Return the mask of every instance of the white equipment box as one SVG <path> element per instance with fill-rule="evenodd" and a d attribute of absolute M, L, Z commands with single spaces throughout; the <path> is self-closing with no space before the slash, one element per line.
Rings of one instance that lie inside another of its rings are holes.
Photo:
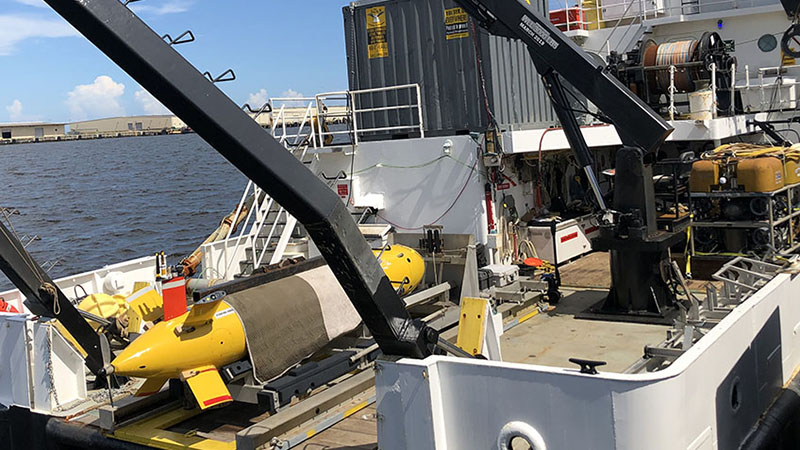
<path fill-rule="evenodd" d="M 592 249 L 590 240 L 599 233 L 599 227 L 596 218 L 592 215 L 586 215 L 577 218 L 568 220 L 548 219 L 536 220 L 536 225 L 526 227 L 528 238 L 535 248 L 539 258 L 557 265 L 568 261 L 576 257 L 590 252 Z M 552 232 L 555 227 L 555 233 Z"/>
<path fill-rule="evenodd" d="M 519 266 L 511 265 L 491 264 L 478 269 L 489 273 L 490 286 L 504 287 L 512 283 L 518 279 L 519 275 Z"/>

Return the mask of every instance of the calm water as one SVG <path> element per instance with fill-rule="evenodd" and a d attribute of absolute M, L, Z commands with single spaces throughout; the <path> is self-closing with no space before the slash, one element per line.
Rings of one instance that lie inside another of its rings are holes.
<path fill-rule="evenodd" d="M 18 208 L 22 214 L 13 216 L 12 222 L 18 234 L 39 235 L 42 239 L 29 245 L 28 249 L 39 263 L 57 259 L 62 262 L 49 272 L 54 278 L 95 269 L 110 264 L 163 251 L 167 252 L 170 265 L 194 250 L 235 206 L 248 180 L 196 134 L 109 139 L 0 146 L 0 206 Z M 10 283 L 0 272 L 0 291 L 12 288 Z"/>

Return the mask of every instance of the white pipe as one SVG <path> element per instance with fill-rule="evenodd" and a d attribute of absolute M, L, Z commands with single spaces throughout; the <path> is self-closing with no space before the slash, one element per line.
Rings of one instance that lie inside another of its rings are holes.
<path fill-rule="evenodd" d="M 669 71 L 670 75 L 669 96 L 670 105 L 669 106 L 669 110 L 670 120 L 673 121 L 674 119 L 675 106 L 674 105 L 674 95 L 675 91 L 674 82 L 675 66 L 670 64 Z"/>
<path fill-rule="evenodd" d="M 424 131 L 423 118 L 423 114 L 421 100 L 421 89 L 419 84 L 416 84 L 417 102 L 417 106 L 421 138 L 425 138 Z"/>
<path fill-rule="evenodd" d="M 711 79 L 712 101 L 712 118 L 716 118 L 717 112 L 717 106 L 716 83 L 716 64 L 712 62 L 709 67 L 711 74 Z"/>

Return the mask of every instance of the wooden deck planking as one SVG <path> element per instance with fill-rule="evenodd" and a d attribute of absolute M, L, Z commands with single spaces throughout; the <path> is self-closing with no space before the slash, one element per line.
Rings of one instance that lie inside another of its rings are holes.
<path fill-rule="evenodd" d="M 304 450 L 346 450 L 373 450 L 377 448 L 377 426 L 375 405 L 373 404 L 356 413 L 328 429 L 311 438 L 297 447 Z"/>

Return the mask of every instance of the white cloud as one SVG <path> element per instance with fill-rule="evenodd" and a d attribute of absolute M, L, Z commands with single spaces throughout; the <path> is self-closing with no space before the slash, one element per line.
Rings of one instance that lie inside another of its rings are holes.
<path fill-rule="evenodd" d="M 255 109 L 259 108 L 267 102 L 269 98 L 266 89 L 262 88 L 258 92 L 254 93 L 250 93 L 247 99 L 246 103 L 250 105 L 251 108 Z"/>
<path fill-rule="evenodd" d="M 171 114 L 171 112 L 145 89 L 135 92 L 135 100 L 139 103 L 146 114 L 151 115 L 158 115 Z"/>
<path fill-rule="evenodd" d="M 280 96 L 282 98 L 301 98 L 305 96 L 303 94 L 292 89 L 287 90 L 282 92 Z M 301 101 L 282 101 L 286 106 L 297 107 L 303 106 L 307 106 L 305 102 Z"/>
<path fill-rule="evenodd" d="M 9 115 L 10 120 L 15 121 L 19 121 L 22 117 L 22 111 L 23 107 L 21 102 L 18 99 L 14 99 L 11 105 L 6 106 L 6 109 Z"/>
<path fill-rule="evenodd" d="M 14 0 L 18 3 L 30 6 L 40 7 L 41 8 L 48 7 L 48 5 L 42 0 Z"/>
<path fill-rule="evenodd" d="M 155 0 L 151 0 L 151 3 L 144 2 L 130 3 L 130 9 L 137 14 L 162 15 L 177 13 L 188 11 L 193 2 L 192 0 L 170 0 L 158 2 L 158 4 L 150 4 L 155 2 Z M 25 1 L 34 1 L 32 0 L 22 0 Z"/>
<path fill-rule="evenodd" d="M 121 116 L 125 114 L 125 110 L 119 102 L 120 97 L 124 94 L 125 84 L 115 82 L 108 75 L 101 75 L 96 78 L 92 84 L 78 85 L 68 93 L 68 97 L 66 103 L 70 111 L 70 116 L 72 120 L 83 120 L 89 118 Z"/>
<path fill-rule="evenodd" d="M 292 98 L 300 98 L 304 97 L 303 94 L 292 89 L 288 89 L 288 90 L 281 93 L 281 97 Z"/>
<path fill-rule="evenodd" d="M 61 19 L 44 19 L 30 16 L 16 15 L 11 15 L 0 15 L 0 56 L 12 54 L 16 49 L 16 45 L 21 41 L 32 38 L 53 38 L 75 36 L 79 34 L 67 23 Z"/>

